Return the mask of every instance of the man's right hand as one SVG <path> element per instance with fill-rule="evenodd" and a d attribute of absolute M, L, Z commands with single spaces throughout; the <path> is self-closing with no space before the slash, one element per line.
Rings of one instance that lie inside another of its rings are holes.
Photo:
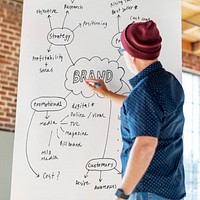
<path fill-rule="evenodd" d="M 114 93 L 108 90 L 103 80 L 97 79 L 86 79 L 85 82 L 90 89 L 94 92 L 98 94 L 98 95 L 106 98 L 118 104 L 122 105 L 124 100 L 128 97 L 127 96 Z M 97 83 L 100 85 L 98 86 L 94 86 L 91 84 L 95 84 L 93 83 Z"/>
<path fill-rule="evenodd" d="M 86 85 L 95 93 L 96 93 L 101 96 L 106 97 L 110 91 L 108 90 L 103 80 L 99 79 L 88 79 L 86 80 L 85 81 Z M 92 83 L 94 84 L 96 83 L 100 85 L 98 86 L 93 86 Z"/>

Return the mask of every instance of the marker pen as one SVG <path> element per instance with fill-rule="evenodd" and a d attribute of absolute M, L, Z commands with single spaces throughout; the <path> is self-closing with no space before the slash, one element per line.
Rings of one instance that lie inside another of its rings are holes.
<path fill-rule="evenodd" d="M 89 82 L 89 84 L 95 87 L 97 87 L 102 86 L 98 83 L 94 82 Z"/>

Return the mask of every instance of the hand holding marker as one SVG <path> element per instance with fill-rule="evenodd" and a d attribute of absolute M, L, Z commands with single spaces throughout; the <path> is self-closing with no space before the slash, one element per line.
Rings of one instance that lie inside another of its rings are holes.
<path fill-rule="evenodd" d="M 94 82 L 97 80 L 93 79 L 95 80 L 85 80 L 86 84 L 90 86 L 97 87 L 101 86 L 101 84 L 97 82 Z"/>
<path fill-rule="evenodd" d="M 103 80 L 99 79 L 86 79 L 85 82 L 88 87 L 95 93 L 103 97 L 105 97 L 109 92 Z"/>
<path fill-rule="evenodd" d="M 95 87 L 97 87 L 102 86 L 100 84 L 95 82 L 93 83 L 94 82 L 89 82 L 89 84 Z"/>

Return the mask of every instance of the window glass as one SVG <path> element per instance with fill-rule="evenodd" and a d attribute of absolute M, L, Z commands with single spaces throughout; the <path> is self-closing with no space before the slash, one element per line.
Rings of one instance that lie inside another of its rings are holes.
<path fill-rule="evenodd" d="M 200 76 L 184 72 L 183 75 L 182 82 L 185 94 L 185 98 L 184 111 L 185 118 L 184 135 L 183 139 L 184 143 L 184 158 L 186 178 L 186 188 L 187 196 L 184 200 L 195 200 L 200 199 Z"/>

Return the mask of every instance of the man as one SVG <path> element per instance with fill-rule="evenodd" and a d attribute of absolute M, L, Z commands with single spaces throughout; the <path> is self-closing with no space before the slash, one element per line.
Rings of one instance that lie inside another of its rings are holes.
<path fill-rule="evenodd" d="M 122 167 L 122 180 L 116 193 L 117 200 L 129 199 L 130 200 L 165 200 L 169 199 L 178 200 L 182 199 L 185 195 L 183 156 L 183 144 L 182 137 L 184 121 L 183 111 L 184 93 L 181 85 L 174 75 L 166 71 L 158 60 L 161 48 L 161 37 L 158 29 L 156 25 L 153 21 L 147 21 L 130 24 L 124 29 L 121 35 L 121 41 L 123 48 L 123 56 L 128 67 L 136 76 L 129 80 L 133 88 L 128 97 L 110 92 L 102 80 L 85 80 L 90 89 L 104 97 L 121 104 L 121 131 L 123 142 L 123 148 L 121 153 Z M 90 82 L 101 84 L 97 88 Z"/>

